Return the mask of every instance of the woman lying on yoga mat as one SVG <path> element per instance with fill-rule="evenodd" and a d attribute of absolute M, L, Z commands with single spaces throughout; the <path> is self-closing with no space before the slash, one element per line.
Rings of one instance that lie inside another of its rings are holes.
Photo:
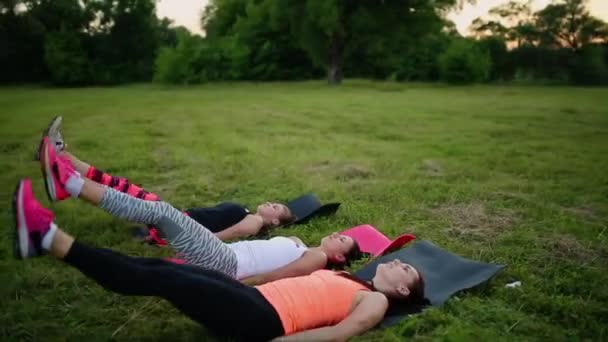
<path fill-rule="evenodd" d="M 307 248 L 298 238 L 277 237 L 267 240 L 242 241 L 229 244 L 223 243 L 210 231 L 166 202 L 160 201 L 148 201 L 131 196 L 82 177 L 74 169 L 69 159 L 64 157 L 55 155 L 55 151 L 48 138 L 44 137 L 41 146 L 40 160 L 47 193 L 52 202 L 62 200 L 70 196 L 77 197 L 96 205 L 115 216 L 139 223 L 153 225 L 163 232 L 173 249 L 189 264 L 219 271 L 233 278 L 242 279 L 257 276 L 246 281 L 250 283 L 262 283 L 282 278 L 309 274 L 314 271 L 325 268 L 329 264 L 344 264 L 359 254 L 358 244 L 351 238 L 335 233 L 322 239 L 319 247 Z"/>
<path fill-rule="evenodd" d="M 284 204 L 267 202 L 258 206 L 255 213 L 251 213 L 247 208 L 239 204 L 227 202 L 213 207 L 200 207 L 187 209 L 183 212 L 214 233 L 220 240 L 230 240 L 255 235 L 263 231 L 291 223 L 296 219 Z M 42 135 L 48 137 L 57 154 L 69 158 L 77 172 L 98 183 L 108 186 L 132 196 L 146 200 L 159 201 L 160 197 L 156 194 L 147 191 L 136 185 L 131 183 L 125 178 L 113 176 L 104 172 L 85 162 L 65 150 L 66 145 L 60 132 L 62 117 L 57 115 L 51 122 Z M 151 228 L 146 237 L 150 243 L 163 245 L 167 243 L 155 228 Z"/>
<path fill-rule="evenodd" d="M 156 296 L 165 299 L 193 320 L 206 327 L 215 335 L 249 341 L 266 341 L 274 339 L 282 341 L 342 341 L 371 329 L 383 319 L 389 305 L 389 300 L 420 302 L 424 299 L 424 282 L 419 272 L 410 265 L 397 260 L 379 265 L 371 282 L 366 283 L 344 272 L 318 270 L 309 275 L 275 281 L 256 287 L 249 287 L 215 270 L 197 268 L 189 265 L 178 265 L 159 259 L 127 256 L 111 250 L 92 247 L 77 241 L 56 226 L 53 213 L 39 204 L 32 195 L 30 180 L 21 180 L 13 198 L 13 207 L 16 219 L 14 248 L 17 256 L 23 258 L 38 256 L 47 253 L 75 268 L 108 290 L 125 295 Z"/>

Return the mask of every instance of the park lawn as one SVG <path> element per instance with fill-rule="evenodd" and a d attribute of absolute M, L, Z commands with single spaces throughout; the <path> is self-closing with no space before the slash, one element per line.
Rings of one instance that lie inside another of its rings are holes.
<path fill-rule="evenodd" d="M 56 89 L 28 87 L 0 88 L 1 218 L 6 233 L 0 235 L 0 340 L 207 340 L 206 332 L 161 299 L 118 296 L 106 291 L 73 269 L 49 258 L 16 262 L 11 255 L 12 216 L 9 201 L 18 178 L 29 177 L 41 202 L 48 206 L 37 162 L 31 161 L 42 129 L 55 114 L 64 115 L 64 135 L 70 151 L 101 169 L 130 178 L 179 208 L 212 205 L 221 201 L 236 201 L 253 207 L 266 200 L 286 200 L 312 190 L 324 200 L 344 203 L 334 217 L 316 220 L 304 226 L 283 229 L 273 234 L 296 235 L 312 246 L 325 234 L 363 223 L 370 223 L 391 236 L 407 231 L 458 254 L 481 261 L 508 264 L 507 269 L 484 286 L 452 297 L 443 307 L 431 309 L 390 329 L 374 331 L 357 338 L 362 341 L 439 340 L 607 340 L 608 336 L 608 93 L 607 88 L 484 86 L 451 87 L 436 85 L 387 83 L 350 80 L 340 87 L 329 87 L 323 82 L 281 83 L 228 83 L 189 87 L 138 85 L 110 88 Z M 60 226 L 80 239 L 136 256 L 170 256 L 170 250 L 145 246 L 130 239 L 129 224 L 87 204 L 72 200 L 50 205 Z M 523 282 L 521 288 L 504 288 L 513 279 Z"/>

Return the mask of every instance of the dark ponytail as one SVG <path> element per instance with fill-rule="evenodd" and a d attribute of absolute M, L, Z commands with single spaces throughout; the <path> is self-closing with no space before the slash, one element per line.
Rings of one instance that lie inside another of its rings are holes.
<path fill-rule="evenodd" d="M 353 239 L 353 245 L 349 251 L 344 255 L 345 259 L 344 262 L 328 261 L 325 268 L 327 269 L 342 270 L 346 267 L 350 266 L 351 262 L 352 262 L 361 258 L 365 255 L 360 249 L 360 247 L 356 240 Z"/>

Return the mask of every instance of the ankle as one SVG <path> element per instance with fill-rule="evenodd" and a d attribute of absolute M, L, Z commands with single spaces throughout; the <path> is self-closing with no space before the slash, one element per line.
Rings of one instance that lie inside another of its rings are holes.
<path fill-rule="evenodd" d="M 61 229 L 57 228 L 51 243 L 51 245 L 49 250 L 49 254 L 56 258 L 61 259 L 65 258 L 65 257 L 69 252 L 74 242 L 74 238 L 62 231 Z"/>
<path fill-rule="evenodd" d="M 65 185 L 65 189 L 72 197 L 77 198 L 79 197 L 81 193 L 84 186 L 84 180 L 80 175 L 78 172 L 74 172 L 68 179 Z"/>
<path fill-rule="evenodd" d="M 50 249 L 56 233 L 58 229 L 57 225 L 53 222 L 51 222 L 50 225 L 49 229 L 44 235 L 41 242 L 42 249 L 46 251 L 49 251 Z"/>

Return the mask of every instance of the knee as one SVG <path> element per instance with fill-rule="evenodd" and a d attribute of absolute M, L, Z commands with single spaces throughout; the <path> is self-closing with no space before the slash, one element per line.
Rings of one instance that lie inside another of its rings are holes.
<path fill-rule="evenodd" d="M 156 227 L 161 230 L 165 237 L 169 242 L 169 243 L 173 244 L 174 240 L 184 231 L 184 227 L 177 222 L 173 217 L 166 215 L 162 215 L 156 224 Z"/>
<path fill-rule="evenodd" d="M 173 211 L 178 211 L 172 205 L 164 201 L 159 201 L 157 202 L 153 202 L 159 211 L 163 213 L 163 215 L 168 216 L 167 214 Z"/>

